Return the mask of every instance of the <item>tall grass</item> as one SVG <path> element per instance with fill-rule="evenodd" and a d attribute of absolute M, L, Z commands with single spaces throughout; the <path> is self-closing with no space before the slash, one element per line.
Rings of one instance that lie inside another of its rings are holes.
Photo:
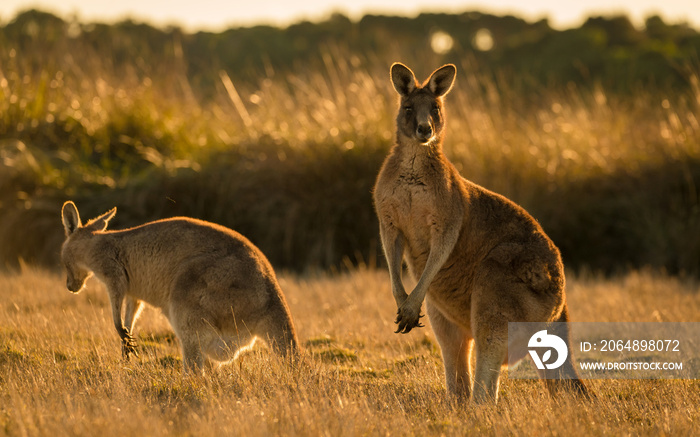
<path fill-rule="evenodd" d="M 378 258 L 377 227 L 370 195 L 379 166 L 393 141 L 396 98 L 387 76 L 391 60 L 329 47 L 317 64 L 319 68 L 279 72 L 269 69 L 254 81 L 232 81 L 235 75 L 212 69 L 209 79 L 217 82 L 215 95 L 204 97 L 188 74 L 176 39 L 166 46 L 169 54 L 161 64 L 151 65 L 143 57 L 116 68 L 110 57 L 83 43 L 58 40 L 52 47 L 35 41 L 19 49 L 10 45 L 0 48 L 0 261 L 12 265 L 20 258 L 54 266 L 61 237 L 57 213 L 63 200 L 73 198 L 87 215 L 96 215 L 115 205 L 120 209 L 113 226 L 122 227 L 178 214 L 211 220 L 237 229 L 257 243 L 276 265 L 296 269 L 337 266 L 345 259 L 358 263 Z M 536 95 L 522 93 L 515 78 L 477 70 L 467 58 L 460 64 L 456 87 L 447 98 L 448 133 L 444 149 L 465 177 L 514 199 L 533 213 L 563 252 L 567 265 L 607 270 L 646 265 L 696 272 L 700 253 L 700 213 L 697 184 L 700 179 L 700 89 L 697 70 L 686 72 L 693 86 L 683 91 L 641 90 L 633 96 L 619 97 L 598 86 L 543 89 Z M 421 78 L 439 64 L 439 56 L 427 53 L 414 68 Z"/>
<path fill-rule="evenodd" d="M 234 363 L 200 378 L 183 375 L 178 343 L 162 314 L 148 308 L 137 325 L 140 359 L 122 362 L 119 341 L 112 325 L 107 292 L 93 279 L 79 296 L 66 292 L 62 276 L 33 268 L 0 276 L 0 435 L 8 435 L 243 435 L 250 436 L 267 435 L 506 435 L 698 435 L 700 387 L 694 380 L 622 380 L 588 381 L 597 398 L 588 402 L 566 396 L 551 398 L 538 381 L 503 378 L 499 405 L 478 408 L 447 402 L 439 348 L 429 327 L 403 335 L 393 334 L 395 308 L 386 271 L 358 270 L 342 275 L 280 276 L 305 351 L 303 359 L 289 366 L 260 346 Z M 644 271 L 604 280 L 596 276 L 569 276 L 568 298 L 573 321 L 699 321 L 698 283 Z"/>

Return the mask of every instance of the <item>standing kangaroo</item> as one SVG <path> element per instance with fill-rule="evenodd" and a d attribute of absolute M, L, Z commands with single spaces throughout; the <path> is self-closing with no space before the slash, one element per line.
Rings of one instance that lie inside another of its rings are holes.
<path fill-rule="evenodd" d="M 75 203 L 68 201 L 62 207 L 62 218 L 66 239 L 62 246 L 61 257 L 67 271 L 67 289 L 78 294 L 92 273 L 105 284 L 110 298 L 114 325 L 121 339 L 125 356 L 136 352 L 132 331 L 143 301 L 163 311 L 181 342 L 185 371 L 203 372 L 204 354 L 216 361 L 228 361 L 236 357 L 238 351 L 253 344 L 258 337 L 269 342 L 273 349 L 283 355 L 298 352 L 298 341 L 288 307 L 273 270 L 263 253 L 242 235 L 222 226 L 190 218 L 173 218 L 152 222 L 126 230 L 106 231 L 107 223 L 115 216 L 116 208 L 82 225 Z M 126 303 L 125 323 L 122 318 L 122 305 Z"/>
<path fill-rule="evenodd" d="M 525 210 L 508 199 L 463 178 L 442 151 L 445 123 L 443 97 L 451 90 L 456 74 L 456 66 L 449 64 L 438 69 L 421 85 L 408 67 L 396 62 L 391 68 L 391 80 L 400 97 L 396 143 L 380 169 L 374 192 L 374 201 L 380 225 L 380 234 L 389 269 L 392 290 L 398 309 L 396 332 L 407 333 L 415 327 L 421 327 L 421 306 L 425 299 L 428 315 L 442 352 L 448 390 L 450 394 L 480 403 L 497 400 L 501 366 L 508 363 L 508 322 L 568 322 L 563 265 L 558 250 L 539 225 Z M 584 394 L 587 390 L 579 379 L 570 356 L 557 375 L 568 379 L 559 381 L 545 380 L 547 387 L 551 390 L 562 384 Z M 402 282 L 402 262 L 404 258 L 417 284 L 409 296 L 405 291 Z M 471 350 L 476 352 L 476 371 L 472 390 Z M 523 349 L 520 358 L 528 353 Z"/>

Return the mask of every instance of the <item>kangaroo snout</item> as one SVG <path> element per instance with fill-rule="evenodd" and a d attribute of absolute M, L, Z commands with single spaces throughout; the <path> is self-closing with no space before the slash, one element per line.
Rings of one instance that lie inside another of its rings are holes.
<path fill-rule="evenodd" d="M 67 275 L 66 284 L 67 289 L 71 292 L 75 294 L 79 293 L 84 287 L 87 280 L 91 275 L 89 274 L 83 276 L 73 273 L 69 271 Z"/>
<path fill-rule="evenodd" d="M 433 134 L 433 130 L 432 126 L 428 123 L 422 123 L 418 125 L 416 131 L 416 136 L 420 141 L 426 142 L 432 138 Z"/>
<path fill-rule="evenodd" d="M 66 285 L 68 290 L 72 292 L 73 293 L 77 293 L 82 289 L 83 285 L 84 284 L 76 282 L 68 280 L 67 279 Z"/>

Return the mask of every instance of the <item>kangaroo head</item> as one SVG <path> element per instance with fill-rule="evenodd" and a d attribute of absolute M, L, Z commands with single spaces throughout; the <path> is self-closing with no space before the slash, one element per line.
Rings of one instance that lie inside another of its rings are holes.
<path fill-rule="evenodd" d="M 400 96 L 400 108 L 397 120 L 398 134 L 424 145 L 442 141 L 445 122 L 443 111 L 443 98 L 451 89 L 455 79 L 456 67 L 451 64 L 444 65 L 433 72 L 430 76 L 422 85 L 418 83 L 413 72 L 407 67 L 400 63 L 394 63 L 391 68 L 391 77 L 394 88 Z"/>
<path fill-rule="evenodd" d="M 62 208 L 62 221 L 66 237 L 61 250 L 61 259 L 67 273 L 67 279 L 66 283 L 67 287 L 71 292 L 77 293 L 84 287 L 86 280 L 90 277 L 91 272 L 88 266 L 88 244 L 95 232 L 100 232 L 105 230 L 109 221 L 116 214 L 116 208 L 90 221 L 85 225 L 82 224 L 79 213 L 75 204 L 71 201 L 66 201 Z"/>

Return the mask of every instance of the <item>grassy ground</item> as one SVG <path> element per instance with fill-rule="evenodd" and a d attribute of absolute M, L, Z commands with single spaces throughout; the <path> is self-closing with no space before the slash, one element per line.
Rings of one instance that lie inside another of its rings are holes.
<path fill-rule="evenodd" d="M 311 435 L 326 436 L 389 435 L 697 435 L 700 431 L 700 384 L 696 381 L 658 381 L 624 380 L 589 381 L 598 399 L 584 402 L 568 397 L 550 398 L 538 381 L 504 379 L 498 406 L 476 408 L 446 402 L 440 353 L 429 326 L 401 336 L 393 333 L 394 304 L 385 270 L 358 270 L 338 275 L 300 276 L 284 274 L 280 278 L 306 352 L 302 361 L 290 367 L 259 346 L 236 362 L 202 378 L 183 376 L 177 342 L 162 314 L 150 309 L 144 313 L 137 329 L 141 358 L 128 363 L 121 360 L 119 340 L 112 326 L 108 299 L 101 284 L 93 279 L 79 296 L 67 292 L 62 275 L 28 267 L 19 273 L 0 274 L 0 435 L 247 435 Z M 568 295 L 573 321 L 700 321 L 700 285 L 695 281 L 642 271 L 606 280 L 585 274 L 569 278 Z"/>

